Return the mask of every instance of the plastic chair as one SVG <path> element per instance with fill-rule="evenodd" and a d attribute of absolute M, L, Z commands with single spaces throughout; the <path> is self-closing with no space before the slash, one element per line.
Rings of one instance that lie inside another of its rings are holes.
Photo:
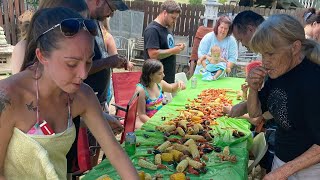
<path fill-rule="evenodd" d="M 139 96 L 139 92 L 136 92 L 132 97 L 126 107 L 126 109 L 120 109 L 126 112 L 125 114 L 124 125 L 124 131 L 121 136 L 120 144 L 122 144 L 124 142 L 126 135 L 126 133 L 130 132 L 134 132 L 135 128 L 136 119 L 137 113 L 138 100 Z"/>
<path fill-rule="evenodd" d="M 120 109 L 125 109 L 125 108 L 130 100 L 134 94 L 136 89 L 136 85 L 139 81 L 140 80 L 141 72 L 121 72 L 117 73 L 112 73 L 113 86 L 114 92 L 114 96 L 115 104 L 111 104 L 116 107 L 116 115 L 123 118 L 125 117 L 125 112 L 123 111 L 117 111 Z"/>
<path fill-rule="evenodd" d="M 254 137 L 252 146 L 250 150 L 254 156 L 254 161 L 248 164 L 248 173 L 251 173 L 254 168 L 255 167 L 256 167 L 265 154 L 268 148 L 268 146 L 265 139 L 265 135 L 263 131 L 256 136 Z"/>
<path fill-rule="evenodd" d="M 186 85 L 188 81 L 186 74 L 183 72 L 179 72 L 181 73 L 176 73 L 175 76 L 175 82 L 179 81 L 183 81 Z"/>

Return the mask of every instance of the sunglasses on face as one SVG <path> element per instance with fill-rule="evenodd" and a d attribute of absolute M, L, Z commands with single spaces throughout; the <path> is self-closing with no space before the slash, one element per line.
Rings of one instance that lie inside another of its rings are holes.
<path fill-rule="evenodd" d="M 60 31 L 62 32 L 65 37 L 72 37 L 75 35 L 83 28 L 87 31 L 93 36 L 96 36 L 98 32 L 97 33 L 97 28 L 96 23 L 92 20 L 77 18 L 72 18 L 61 21 L 61 23 L 55 25 L 40 35 L 37 39 L 37 40 L 42 36 L 58 27 L 60 27 Z"/>

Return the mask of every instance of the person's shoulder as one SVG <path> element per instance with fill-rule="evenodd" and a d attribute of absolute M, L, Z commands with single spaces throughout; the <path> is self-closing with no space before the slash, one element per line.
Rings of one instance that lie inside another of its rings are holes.
<path fill-rule="evenodd" d="M 226 37 L 226 39 L 232 42 L 236 43 L 237 42 L 234 36 L 230 35 L 231 36 Z"/>

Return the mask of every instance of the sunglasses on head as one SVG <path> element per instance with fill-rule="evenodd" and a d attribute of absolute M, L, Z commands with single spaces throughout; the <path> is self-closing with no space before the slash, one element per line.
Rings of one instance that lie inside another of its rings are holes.
<path fill-rule="evenodd" d="M 60 30 L 66 38 L 67 37 L 72 37 L 75 35 L 83 28 L 89 32 L 92 36 L 96 36 L 98 34 L 97 30 L 97 26 L 95 22 L 92 20 L 77 18 L 72 18 L 61 21 L 61 23 L 55 25 L 40 35 L 37 39 L 37 40 L 42 36 L 60 26 Z"/>

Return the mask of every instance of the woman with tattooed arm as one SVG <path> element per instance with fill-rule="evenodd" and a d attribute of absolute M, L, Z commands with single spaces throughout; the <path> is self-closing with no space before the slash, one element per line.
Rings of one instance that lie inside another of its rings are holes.
<path fill-rule="evenodd" d="M 116 140 L 109 125 L 105 121 L 99 102 L 92 89 L 82 81 L 88 76 L 94 54 L 94 37 L 97 33 L 96 25 L 92 20 L 84 19 L 77 13 L 69 9 L 61 8 L 43 9 L 35 13 L 31 21 L 30 30 L 35 38 L 28 42 L 25 60 L 35 59 L 37 61 L 25 70 L 1 81 L 0 83 L 0 179 L 67 179 L 67 171 L 66 155 L 75 138 L 75 127 L 71 119 L 80 115 L 99 143 L 108 158 L 119 174 L 122 179 L 138 179 L 138 175 L 131 162 Z"/>

